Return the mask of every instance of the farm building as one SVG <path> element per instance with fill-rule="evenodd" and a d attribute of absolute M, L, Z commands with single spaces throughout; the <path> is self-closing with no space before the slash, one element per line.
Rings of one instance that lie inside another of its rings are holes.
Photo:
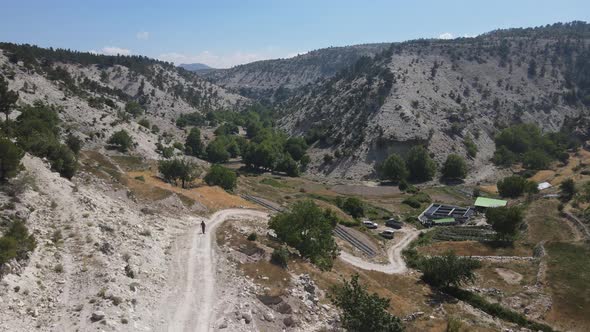
<path fill-rule="evenodd" d="M 434 203 L 433 203 L 419 216 L 419 220 L 425 225 L 431 226 L 432 225 L 454 225 L 466 222 L 475 212 L 472 207 L 463 207 Z"/>
<path fill-rule="evenodd" d="M 475 201 L 474 205 L 476 209 L 482 211 L 488 208 L 490 208 L 501 207 L 506 206 L 507 202 L 508 201 L 502 200 L 483 197 L 477 197 L 476 201 Z"/>

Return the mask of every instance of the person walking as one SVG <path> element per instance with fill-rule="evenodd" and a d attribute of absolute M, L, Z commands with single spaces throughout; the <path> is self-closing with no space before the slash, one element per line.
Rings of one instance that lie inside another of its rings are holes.
<path fill-rule="evenodd" d="M 201 222 L 202 234 L 205 234 L 205 230 L 206 226 L 204 221 Z"/>

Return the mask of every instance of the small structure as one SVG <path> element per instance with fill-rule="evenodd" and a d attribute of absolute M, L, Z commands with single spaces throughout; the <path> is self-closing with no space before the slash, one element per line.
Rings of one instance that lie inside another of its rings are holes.
<path fill-rule="evenodd" d="M 438 225 L 453 225 L 466 222 L 475 212 L 472 207 L 463 207 L 434 203 L 433 202 L 418 218 L 425 226 Z"/>
<path fill-rule="evenodd" d="M 436 226 L 445 226 L 456 225 L 457 223 L 456 219 L 452 217 L 447 217 L 449 218 L 436 219 L 432 220 L 432 224 Z"/>
<path fill-rule="evenodd" d="M 542 182 L 540 183 L 539 183 L 537 187 L 539 191 L 552 187 L 552 185 L 548 182 Z"/>
<path fill-rule="evenodd" d="M 507 201 L 503 200 L 495 199 L 484 197 L 477 197 L 476 201 L 475 201 L 474 205 L 477 209 L 481 211 L 486 209 L 488 208 L 503 207 L 507 205 Z"/>

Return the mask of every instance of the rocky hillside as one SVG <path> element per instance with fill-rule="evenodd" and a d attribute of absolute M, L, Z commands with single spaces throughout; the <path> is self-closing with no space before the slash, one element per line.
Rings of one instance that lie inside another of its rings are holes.
<path fill-rule="evenodd" d="M 267 99 L 283 99 L 291 90 L 319 80 L 331 77 L 341 70 L 351 65 L 363 56 L 373 56 L 389 47 L 388 42 L 379 44 L 369 44 L 341 47 L 332 47 L 313 51 L 287 59 L 265 60 L 237 66 L 229 69 L 221 69 L 204 74 L 205 77 L 216 84 L 238 92 L 246 96 Z"/>
<path fill-rule="evenodd" d="M 10 90 L 19 91 L 19 104 L 30 104 L 37 100 L 62 107 L 61 119 L 68 124 L 69 129 L 85 139 L 87 148 L 103 146 L 113 131 L 124 129 L 130 132 L 138 145 L 137 152 L 144 156 L 153 158 L 157 157 L 155 144 L 159 141 L 170 143 L 174 138 L 183 134 L 174 123 L 181 114 L 205 114 L 212 111 L 227 109 L 237 109 L 248 100 L 206 81 L 190 72 L 167 63 L 137 56 L 108 56 L 64 50 L 43 49 L 34 46 L 0 43 L 0 73 L 8 82 Z M 139 105 L 138 111 L 129 112 L 128 104 Z M 12 116 L 17 116 L 16 110 Z"/>
<path fill-rule="evenodd" d="M 424 144 L 439 163 L 450 153 L 466 154 L 466 143 L 473 140 L 479 152 L 470 162 L 476 178 L 490 173 L 489 160 L 494 151 L 493 139 L 498 128 L 512 123 L 532 122 L 549 131 L 558 131 L 569 118 L 574 123 L 579 116 L 588 116 L 590 103 L 590 85 L 588 80 L 590 69 L 590 25 L 579 22 L 537 28 L 494 31 L 474 38 L 463 38 L 452 40 L 422 40 L 393 44 L 390 49 L 373 58 L 362 58 L 354 65 L 317 85 L 308 85 L 280 106 L 282 114 L 280 125 L 292 135 L 306 135 L 309 141 L 313 141 L 311 173 L 325 174 L 335 177 L 361 178 L 375 176 L 375 166 L 391 152 L 402 153 L 415 144 Z"/>

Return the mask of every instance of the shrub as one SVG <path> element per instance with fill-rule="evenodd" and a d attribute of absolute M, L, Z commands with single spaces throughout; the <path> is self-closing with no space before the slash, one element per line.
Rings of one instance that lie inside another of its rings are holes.
<path fill-rule="evenodd" d="M 400 332 L 404 330 L 401 321 L 398 317 L 391 315 L 388 310 L 390 305 L 390 300 L 386 298 L 382 298 L 376 293 L 370 294 L 366 286 L 359 283 L 359 274 L 352 276 L 350 281 L 344 280 L 343 285 L 333 286 L 331 291 L 330 298 L 333 304 L 337 306 L 341 311 L 340 318 L 342 323 L 342 327 L 349 331 L 369 331 Z"/>
<path fill-rule="evenodd" d="M 213 186 L 217 185 L 226 190 L 231 190 L 235 188 L 237 183 L 237 176 L 235 172 L 229 169 L 223 167 L 219 165 L 213 165 L 208 172 L 204 178 L 204 180 L 208 185 Z"/>
<path fill-rule="evenodd" d="M 187 160 L 181 159 L 173 159 L 171 160 L 163 160 L 159 162 L 159 171 L 162 175 L 165 180 L 172 183 L 176 185 L 179 179 L 183 188 L 184 188 L 186 184 L 192 181 L 200 175 L 201 171 L 199 166 Z"/>
<path fill-rule="evenodd" d="M 336 202 L 338 207 L 350 215 L 354 218 L 359 218 L 364 216 L 365 212 L 364 206 L 363 202 L 359 199 L 355 197 L 350 197 L 343 200 L 339 198 Z"/>
<path fill-rule="evenodd" d="M 19 171 L 21 164 L 20 162 L 25 153 L 17 146 L 8 139 L 4 138 L 0 138 L 0 182 L 2 182 L 17 175 Z"/>
<path fill-rule="evenodd" d="M 112 135 L 107 142 L 110 145 L 114 147 L 121 152 L 126 152 L 131 148 L 133 144 L 133 140 L 132 138 L 127 131 L 123 129 L 112 134 Z"/>
<path fill-rule="evenodd" d="M 131 115 L 131 116 L 136 117 L 141 115 L 145 112 L 144 111 L 140 104 L 134 101 L 130 101 L 132 102 L 128 102 L 125 106 L 125 111 Z"/>
<path fill-rule="evenodd" d="M 308 258 L 321 269 L 326 270 L 331 269 L 334 259 L 338 253 L 338 248 L 334 239 L 331 233 L 338 220 L 331 210 L 323 210 L 310 200 L 295 202 L 290 210 L 274 215 L 269 222 L 269 228 L 274 230 L 279 240 L 297 249 L 302 257 Z"/>
<path fill-rule="evenodd" d="M 518 207 L 514 206 L 512 207 L 500 207 L 487 209 L 486 214 L 487 221 L 491 224 L 493 229 L 497 232 L 498 237 L 506 240 L 510 240 L 514 238 L 523 219 L 522 210 Z"/>
<path fill-rule="evenodd" d="M 257 239 L 257 234 L 254 232 L 253 232 L 249 234 L 247 238 L 248 241 L 256 241 Z"/>
<path fill-rule="evenodd" d="M 230 153 L 228 152 L 227 147 L 225 143 L 222 139 L 217 138 L 210 143 L 209 143 L 206 149 L 207 160 L 212 163 L 223 163 L 228 161 L 230 157 Z"/>
<path fill-rule="evenodd" d="M 288 249 L 284 247 L 280 247 L 273 250 L 270 261 L 274 264 L 279 266 L 283 268 L 287 268 L 288 267 L 288 263 L 289 253 Z"/>
<path fill-rule="evenodd" d="M 572 199 L 576 192 L 575 184 L 573 180 L 574 179 L 569 178 L 562 182 L 560 185 L 561 198 L 565 201 L 568 201 Z"/>
<path fill-rule="evenodd" d="M 27 228 L 23 221 L 17 220 L 12 222 L 4 235 L 0 239 L 0 265 L 5 263 L 14 258 L 18 260 L 25 259 L 30 251 L 34 250 L 36 246 L 36 242 L 33 235 L 29 233 Z"/>
<path fill-rule="evenodd" d="M 148 129 L 150 129 L 150 125 L 151 127 L 149 120 L 145 118 L 142 118 L 142 119 L 138 121 L 138 123 L 139 125 Z"/>
<path fill-rule="evenodd" d="M 420 202 L 413 197 L 410 197 L 403 200 L 402 203 L 408 205 L 413 208 L 420 208 L 421 204 Z"/>
<path fill-rule="evenodd" d="M 70 133 L 67 137 L 65 141 L 65 142 L 68 147 L 74 154 L 78 155 L 78 154 L 82 147 L 83 143 L 81 139 L 74 135 Z"/>
<path fill-rule="evenodd" d="M 422 279 L 429 284 L 435 287 L 439 287 L 460 286 L 461 284 L 473 282 L 475 278 L 474 270 L 481 267 L 481 263 L 478 261 L 470 258 L 460 257 L 451 252 L 447 252 L 442 256 L 437 256 L 425 258 L 420 262 L 420 269 L 423 273 Z"/>
<path fill-rule="evenodd" d="M 515 198 L 520 196 L 524 193 L 534 193 L 538 192 L 537 185 L 533 182 L 525 179 L 517 175 L 513 175 L 505 178 L 502 180 L 498 181 L 497 186 L 499 193 L 502 197 L 506 197 Z"/>

